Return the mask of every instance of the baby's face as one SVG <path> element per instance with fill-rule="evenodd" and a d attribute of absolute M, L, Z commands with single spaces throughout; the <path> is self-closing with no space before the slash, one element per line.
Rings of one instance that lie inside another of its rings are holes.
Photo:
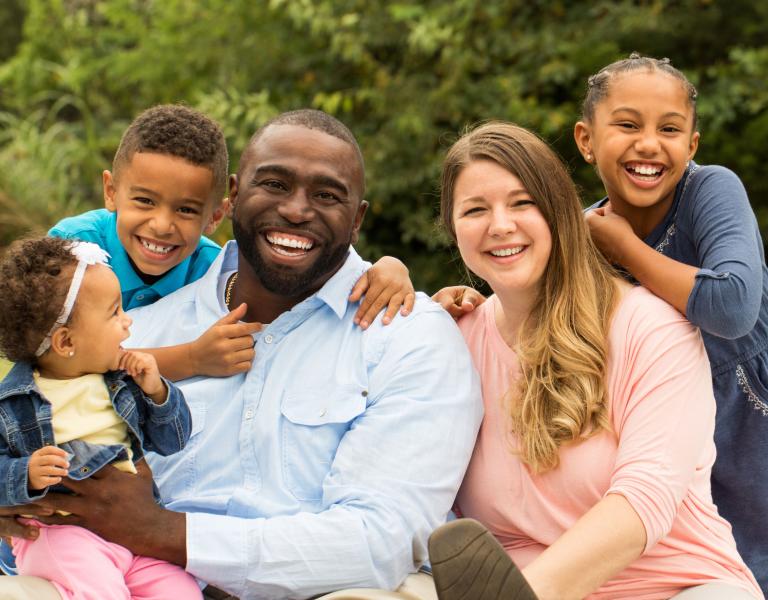
<path fill-rule="evenodd" d="M 87 267 L 83 281 L 76 300 L 72 318 L 68 328 L 76 349 L 75 359 L 84 372 L 99 373 L 117 369 L 123 352 L 122 344 L 129 336 L 129 328 L 132 322 L 131 318 L 122 310 L 120 285 L 117 278 L 109 267 L 102 265 L 92 265 Z"/>

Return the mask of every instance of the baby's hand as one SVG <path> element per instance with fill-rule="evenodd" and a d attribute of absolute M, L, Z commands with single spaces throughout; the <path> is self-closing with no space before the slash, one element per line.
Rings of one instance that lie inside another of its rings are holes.
<path fill-rule="evenodd" d="M 608 202 L 605 206 L 593 209 L 585 213 L 585 219 L 594 243 L 606 258 L 613 263 L 624 266 L 623 251 L 623 241 L 636 236 L 629 222 L 623 217 L 613 211 L 611 206 Z"/>
<path fill-rule="evenodd" d="M 390 323 L 400 309 L 400 315 L 407 316 L 413 308 L 415 300 L 415 291 L 409 276 L 408 268 L 398 259 L 386 256 L 382 258 L 360 277 L 354 286 L 348 300 L 353 303 L 363 298 L 354 318 L 354 322 L 364 330 L 370 325 L 382 309 L 387 305 L 387 309 L 382 319 L 382 323 L 386 325 Z"/>
<path fill-rule="evenodd" d="M 252 334 L 261 330 L 263 325 L 255 322 L 249 323 L 242 323 L 238 322 L 246 315 L 247 305 L 243 303 L 216 322 L 191 345 L 190 353 L 192 361 L 198 374 L 210 376 L 227 376 L 248 371 L 255 356 L 254 345 Z"/>
<path fill-rule="evenodd" d="M 462 316 L 472 311 L 486 300 L 484 296 L 472 288 L 467 286 L 449 286 L 441 289 L 432 296 L 432 300 L 440 304 L 456 321 Z"/>
<path fill-rule="evenodd" d="M 63 477 L 68 475 L 69 462 L 67 458 L 68 454 L 62 449 L 55 446 L 46 446 L 37 450 L 31 454 L 28 465 L 28 470 L 29 488 L 33 490 L 41 490 L 49 486 L 60 483 Z"/>
<path fill-rule="evenodd" d="M 161 378 L 157 364 L 156 359 L 150 354 L 133 350 L 125 352 L 120 359 L 119 368 L 126 371 L 135 381 L 144 392 L 148 396 L 157 404 L 161 404 L 166 400 L 167 394 L 166 386 Z"/>

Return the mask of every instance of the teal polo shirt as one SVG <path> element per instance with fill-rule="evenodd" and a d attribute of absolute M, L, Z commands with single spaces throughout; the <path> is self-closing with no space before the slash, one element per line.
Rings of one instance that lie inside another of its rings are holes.
<path fill-rule="evenodd" d="M 80 215 L 63 219 L 47 232 L 51 236 L 93 242 L 110 254 L 109 262 L 120 283 L 124 310 L 148 305 L 203 276 L 220 251 L 220 247 L 214 242 L 203 236 L 194 252 L 181 263 L 177 265 L 151 285 L 145 284 L 134 268 L 118 237 L 116 226 L 117 214 L 104 209 L 99 209 L 86 212 Z"/>

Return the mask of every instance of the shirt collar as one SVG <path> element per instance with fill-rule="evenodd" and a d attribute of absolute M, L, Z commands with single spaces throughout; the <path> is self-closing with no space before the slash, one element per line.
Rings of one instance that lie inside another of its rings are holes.
<path fill-rule="evenodd" d="M 341 319 L 345 315 L 348 304 L 348 297 L 354 284 L 370 265 L 361 258 L 351 245 L 346 260 L 336 273 L 314 294 L 303 302 L 315 298 L 323 302 Z M 197 294 L 197 304 L 199 308 L 198 318 L 207 313 L 219 314 L 221 310 L 217 294 L 218 279 L 221 273 L 237 269 L 238 261 L 238 248 L 235 241 L 229 241 L 222 250 L 200 282 Z"/>

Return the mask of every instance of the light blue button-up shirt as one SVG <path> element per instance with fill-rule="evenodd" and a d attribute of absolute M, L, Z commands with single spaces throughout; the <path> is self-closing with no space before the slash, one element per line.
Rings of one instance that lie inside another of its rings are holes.
<path fill-rule="evenodd" d="M 197 377 L 180 382 L 193 416 L 192 436 L 185 451 L 167 458 L 151 455 L 150 462 L 167 508 L 187 512 L 187 571 L 243 599 L 301 598 L 348 587 L 394 588 L 427 558 L 427 537 L 446 518 L 469 460 L 482 416 L 479 382 L 460 332 L 446 312 L 420 294 L 413 312 L 385 327 L 378 320 L 365 332 L 352 323 L 357 305 L 346 301 L 353 284 L 368 266 L 351 248 L 345 264 L 320 290 L 256 333 L 256 357 L 250 372 L 226 378 Z M 130 346 L 152 347 L 191 342 L 226 313 L 221 297 L 222 275 L 237 269 L 237 244 L 230 242 L 203 278 L 152 305 L 130 313 L 134 320 Z"/>

